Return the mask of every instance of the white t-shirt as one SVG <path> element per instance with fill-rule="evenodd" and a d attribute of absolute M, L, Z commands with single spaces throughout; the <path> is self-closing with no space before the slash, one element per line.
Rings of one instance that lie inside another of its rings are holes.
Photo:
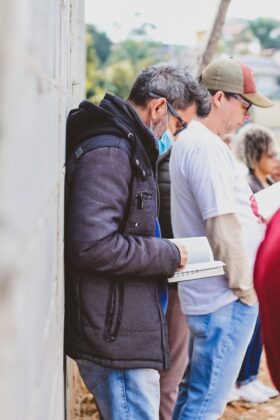
<path fill-rule="evenodd" d="M 247 250 L 251 265 L 253 266 L 256 250 L 263 237 L 265 228 L 253 214 L 250 203 L 250 197 L 252 193 L 245 176 L 230 150 L 223 142 L 220 137 L 211 132 L 206 126 L 197 121 L 192 121 L 187 130 L 183 131 L 178 140 L 173 145 L 170 162 L 171 190 L 171 205 L 172 225 L 174 237 L 206 236 L 205 220 L 220 215 L 231 213 L 235 213 L 241 225 L 245 248 Z M 179 283 L 178 287 L 182 310 L 186 314 L 203 314 L 212 312 L 238 298 L 228 287 L 228 283 L 225 275 Z"/>

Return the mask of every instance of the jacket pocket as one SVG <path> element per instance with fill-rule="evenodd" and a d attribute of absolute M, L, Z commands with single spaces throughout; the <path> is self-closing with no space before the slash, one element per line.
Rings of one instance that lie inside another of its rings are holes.
<path fill-rule="evenodd" d="M 107 301 L 106 310 L 104 329 L 103 333 L 103 337 L 106 342 L 112 342 L 116 340 L 120 327 L 122 319 L 123 310 L 124 290 L 124 286 L 122 282 L 118 280 L 111 280 L 110 282 Z"/>
<path fill-rule="evenodd" d="M 154 222 L 155 224 L 156 211 L 156 207 L 155 192 L 151 190 L 141 191 L 141 190 L 136 192 L 132 205 L 131 211 L 128 220 L 126 232 L 133 235 L 148 236 L 153 236 L 155 229 Z"/>
<path fill-rule="evenodd" d="M 160 330 L 161 321 L 160 312 L 160 306 L 158 294 L 158 284 L 154 277 L 142 279 L 138 278 L 127 279 L 124 283 L 125 287 L 124 292 L 124 314 L 120 332 L 125 335 L 128 334 L 141 332 L 149 335 L 152 331 L 158 333 Z"/>

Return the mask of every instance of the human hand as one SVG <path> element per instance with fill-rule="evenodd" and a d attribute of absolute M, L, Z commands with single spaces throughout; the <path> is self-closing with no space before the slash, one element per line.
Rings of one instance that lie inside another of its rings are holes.
<path fill-rule="evenodd" d="M 184 267 L 187 263 L 188 255 L 187 249 L 186 249 L 185 245 L 181 244 L 180 242 L 174 241 L 173 242 L 177 247 L 180 253 L 180 261 L 179 268 L 180 268 Z"/>

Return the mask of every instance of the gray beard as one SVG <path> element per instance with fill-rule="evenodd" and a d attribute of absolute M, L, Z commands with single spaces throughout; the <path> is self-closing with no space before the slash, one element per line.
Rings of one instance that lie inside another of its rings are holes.
<path fill-rule="evenodd" d="M 168 115 L 166 112 L 166 114 L 158 124 L 155 124 L 151 123 L 149 127 L 153 134 L 156 140 L 160 140 L 160 137 L 161 139 L 163 133 L 167 130 L 168 126 Z"/>

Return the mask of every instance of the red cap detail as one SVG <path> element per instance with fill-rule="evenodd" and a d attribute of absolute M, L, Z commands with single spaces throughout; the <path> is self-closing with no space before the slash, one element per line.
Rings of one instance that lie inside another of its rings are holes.
<path fill-rule="evenodd" d="M 256 86 L 254 77 L 252 69 L 245 65 L 246 64 L 239 63 L 243 74 L 243 93 L 246 94 L 252 94 L 256 93 Z"/>
<path fill-rule="evenodd" d="M 256 87 L 256 83 L 254 77 L 253 70 L 248 67 L 244 64 L 243 63 L 239 63 L 242 71 L 243 77 L 243 93 L 256 93 L 257 89 Z"/>

